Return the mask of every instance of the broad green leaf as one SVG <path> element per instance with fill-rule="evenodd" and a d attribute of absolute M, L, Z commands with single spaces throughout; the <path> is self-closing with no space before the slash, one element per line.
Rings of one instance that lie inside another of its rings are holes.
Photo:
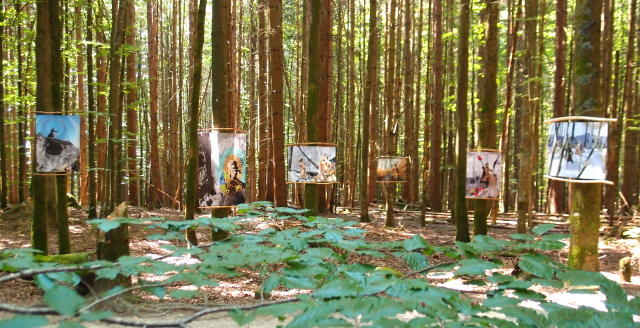
<path fill-rule="evenodd" d="M 414 235 L 412 238 L 404 240 L 403 245 L 404 249 L 407 251 L 414 251 L 414 250 L 426 248 L 429 244 L 419 235 Z"/>
<path fill-rule="evenodd" d="M 547 232 L 553 229 L 556 226 L 553 224 L 542 224 L 535 226 L 532 230 L 533 233 L 537 235 L 542 235 Z"/>
<path fill-rule="evenodd" d="M 240 326 L 244 326 L 252 322 L 255 318 L 255 313 L 251 311 L 243 311 L 235 309 L 228 312 L 228 313 L 235 322 Z"/>
<path fill-rule="evenodd" d="M 569 270 L 569 271 L 557 273 L 557 277 L 562 280 L 569 282 L 572 286 L 592 286 L 596 285 L 598 286 L 608 280 L 599 272 L 591 272 L 575 270 Z"/>
<path fill-rule="evenodd" d="M 85 326 L 77 322 L 71 321 L 64 321 L 59 323 L 59 328 L 84 328 Z"/>
<path fill-rule="evenodd" d="M 44 316 L 30 315 L 15 315 L 13 318 L 5 320 L 0 320 L 0 328 L 33 328 L 40 327 L 44 326 L 48 324 L 48 320 Z"/>
<path fill-rule="evenodd" d="M 548 257 L 538 254 L 524 254 L 519 258 L 518 265 L 521 269 L 525 271 L 533 274 L 541 278 L 548 279 L 553 279 L 555 271 L 555 269 L 549 264 L 550 260 Z"/>
<path fill-rule="evenodd" d="M 278 287 L 280 283 L 280 276 L 274 274 L 267 278 L 262 285 L 262 291 L 265 293 L 269 293 Z"/>
<path fill-rule="evenodd" d="M 467 275 L 484 275 L 487 270 L 497 269 L 495 268 L 499 267 L 494 263 L 489 261 L 477 259 L 466 259 L 459 262 L 460 266 L 455 273 L 456 276 Z"/>
<path fill-rule="evenodd" d="M 119 227 L 122 223 L 117 220 L 98 219 L 94 219 L 92 220 L 88 220 L 87 223 L 94 225 L 103 232 L 108 232 Z"/>
<path fill-rule="evenodd" d="M 491 297 L 487 297 L 487 299 L 482 304 L 488 307 L 503 307 L 505 306 L 519 304 L 522 300 L 516 298 L 503 296 L 501 295 L 495 295 Z"/>
<path fill-rule="evenodd" d="M 64 316 L 72 316 L 86 301 L 72 289 L 66 286 L 56 285 L 45 292 L 44 299 L 47 305 Z"/>
<path fill-rule="evenodd" d="M 531 241 L 535 240 L 535 237 L 525 234 L 510 234 L 509 237 L 516 240 L 520 240 Z"/>

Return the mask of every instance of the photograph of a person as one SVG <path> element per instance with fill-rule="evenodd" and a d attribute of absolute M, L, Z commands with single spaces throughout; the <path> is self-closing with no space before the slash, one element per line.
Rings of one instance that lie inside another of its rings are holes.
<path fill-rule="evenodd" d="M 547 176 L 561 178 L 587 180 L 604 180 L 606 176 L 606 166 L 608 127 L 608 122 L 586 121 L 562 121 L 550 123 L 548 131 L 547 156 Z"/>
<path fill-rule="evenodd" d="M 36 171 L 40 173 L 61 173 L 73 170 L 78 172 L 79 168 L 80 142 L 80 117 L 76 115 L 64 115 L 36 114 Z"/>
<path fill-rule="evenodd" d="M 502 166 L 501 159 L 501 153 L 497 152 L 481 151 L 469 151 L 467 154 L 466 191 L 465 198 L 492 199 L 499 199 L 500 195 L 501 177 Z"/>
<path fill-rule="evenodd" d="M 246 176 L 246 133 L 226 133 L 214 131 L 209 133 L 201 134 L 199 138 L 200 152 L 199 159 L 198 184 L 199 188 L 198 195 L 198 202 L 200 207 L 234 206 L 245 202 Z"/>
<path fill-rule="evenodd" d="M 200 133 L 198 136 L 199 146 L 198 151 L 199 149 L 197 176 L 198 190 L 197 194 L 198 204 L 201 207 L 213 206 L 215 191 L 214 179 L 212 171 L 211 142 L 210 133 Z"/>
<path fill-rule="evenodd" d="M 314 145 L 292 145 L 288 147 L 288 182 L 295 183 L 333 183 L 337 182 L 336 167 L 336 146 Z"/>
<path fill-rule="evenodd" d="M 381 182 L 407 182 L 407 175 L 409 164 L 409 158 L 405 157 L 382 157 L 377 159 L 376 181 Z"/>

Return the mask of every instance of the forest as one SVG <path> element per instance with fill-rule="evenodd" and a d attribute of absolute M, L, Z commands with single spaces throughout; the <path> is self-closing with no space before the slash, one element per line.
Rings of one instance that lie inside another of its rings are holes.
<path fill-rule="evenodd" d="M 0 327 L 64 327 L 432 327 L 633 327 L 640 324 L 640 75 L 639 1 L 635 0 L 0 0 Z"/>

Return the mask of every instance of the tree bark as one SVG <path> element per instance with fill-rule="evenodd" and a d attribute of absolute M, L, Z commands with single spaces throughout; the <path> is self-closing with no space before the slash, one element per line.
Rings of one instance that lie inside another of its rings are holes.
<path fill-rule="evenodd" d="M 5 133 L 5 116 L 4 93 L 4 83 L 0 83 L 0 184 L 0 208 L 5 209 L 8 204 L 7 200 L 8 196 L 7 169 L 7 157 Z M 4 1 L 0 1 L 0 19 L 3 23 L 0 27 L 0 76 L 4 76 L 4 40 L 5 36 L 4 27 L 5 20 Z"/>
<path fill-rule="evenodd" d="M 530 123 L 535 120 L 535 90 L 536 84 L 534 80 L 536 67 L 535 62 L 537 57 L 537 37 L 538 7 L 537 0 L 525 1 L 525 28 L 526 56 L 528 62 L 524 64 L 524 72 L 527 88 L 527 93 L 523 102 L 522 111 L 522 116 L 520 128 L 520 143 L 518 186 L 518 218 L 517 231 L 520 233 L 525 233 L 528 227 L 527 226 L 530 221 L 532 207 L 533 175 L 534 169 L 532 163 L 534 126 Z"/>
<path fill-rule="evenodd" d="M 199 2 L 196 19 L 192 24 L 195 25 L 196 36 L 192 39 L 194 43 L 190 46 L 192 55 L 191 57 L 190 92 L 189 99 L 190 103 L 189 107 L 188 142 L 188 148 L 185 197 L 186 207 L 185 219 L 190 220 L 194 219 L 195 210 L 197 205 L 196 194 L 197 181 L 198 143 L 199 104 L 202 81 L 202 56 L 204 40 L 204 32 L 206 9 L 206 0 L 200 0 Z M 198 241 L 194 230 L 187 230 L 187 237 L 190 243 L 197 245 Z"/>
<path fill-rule="evenodd" d="M 158 55 L 159 51 L 158 40 L 158 8 L 156 0 L 147 0 L 147 31 L 148 45 L 149 85 L 149 118 L 150 122 L 149 133 L 149 155 L 150 167 L 151 187 L 148 194 L 148 208 L 154 208 L 159 206 L 162 202 L 162 195 L 160 191 L 162 190 L 161 169 L 159 155 L 159 149 L 158 142 L 159 138 L 158 131 L 158 86 L 159 82 L 158 65 Z"/>
<path fill-rule="evenodd" d="M 92 219 L 97 217 L 97 199 L 96 176 L 95 172 L 96 164 L 96 149 L 95 142 L 96 138 L 95 119 L 95 112 L 96 108 L 95 103 L 93 76 L 94 72 L 93 65 L 93 44 L 93 7 L 89 3 L 86 8 L 86 35 L 87 45 L 86 49 L 87 67 L 87 79 L 88 113 L 87 117 L 88 129 L 88 172 L 87 176 L 88 212 L 88 218 Z"/>
<path fill-rule="evenodd" d="M 497 129 L 496 123 L 497 99 L 497 71 L 498 49 L 498 32 L 499 4 L 492 0 L 485 0 L 481 15 L 481 20 L 484 27 L 484 43 L 480 44 L 479 55 L 482 59 L 482 73 L 479 79 L 478 84 L 479 109 L 478 116 L 479 120 L 478 131 L 478 149 L 486 148 L 491 149 L 496 149 Z M 491 200 L 476 200 L 474 203 L 474 235 L 487 234 L 487 218 L 495 201 Z"/>
<path fill-rule="evenodd" d="M 629 26 L 626 64 L 623 97 L 623 105 L 625 118 L 623 173 L 621 191 L 630 206 L 638 205 L 638 186 L 640 182 L 640 176 L 638 172 L 638 145 L 640 141 L 640 132 L 636 130 L 639 125 L 635 120 L 638 112 L 634 105 L 634 96 L 633 92 L 634 82 L 635 58 L 636 17 L 637 0 L 631 0 L 629 7 Z M 625 212 L 631 212 L 632 208 L 625 208 Z"/>
<path fill-rule="evenodd" d="M 311 23 L 309 31 L 310 35 L 308 44 L 309 50 L 308 90 L 307 101 L 307 141 L 322 142 L 329 142 L 329 90 L 331 75 L 331 2 L 322 0 L 310 0 Z M 305 188 L 305 206 L 313 214 L 324 213 L 328 208 L 326 202 L 325 192 L 326 186 L 309 184 Z"/>
<path fill-rule="evenodd" d="M 129 177 L 128 182 L 128 200 L 130 205 L 135 206 L 139 205 L 139 181 L 140 175 L 137 169 L 137 142 L 136 138 L 138 133 L 137 116 L 137 95 L 138 89 L 136 71 L 137 67 L 136 40 L 135 13 L 135 6 L 133 0 L 126 0 L 126 11 L 128 26 L 125 32 L 125 43 L 128 47 L 128 51 L 126 55 L 126 92 L 127 134 L 127 153 Z"/>
<path fill-rule="evenodd" d="M 434 73 L 433 96 L 433 108 L 431 124 L 429 183 L 428 184 L 429 205 L 432 211 L 442 211 L 442 205 L 441 174 L 442 146 L 442 114 L 444 110 L 443 57 L 442 30 L 442 1 L 435 1 L 433 9 L 434 28 L 433 26 L 434 54 L 433 73 Z"/>
<path fill-rule="evenodd" d="M 602 94 L 600 66 L 601 46 L 601 20 L 602 0 L 578 0 L 576 4 L 575 19 L 573 68 L 574 72 L 574 91 L 575 115 L 601 117 L 604 113 L 601 107 L 602 101 Z M 573 184 L 571 199 L 572 208 L 570 217 L 571 237 L 569 255 L 569 266 L 575 269 L 591 271 L 599 271 L 598 248 L 602 186 L 598 184 Z"/>
<path fill-rule="evenodd" d="M 361 122 L 362 120 L 362 141 L 360 177 L 360 222 L 370 222 L 369 211 L 369 174 L 373 173 L 369 171 L 371 158 L 370 141 L 370 127 L 372 108 L 376 103 L 371 99 L 376 96 L 375 92 L 376 88 L 378 55 L 377 52 L 378 48 L 377 11 L 377 0 L 369 0 L 369 33 L 367 63 L 367 71 L 363 94 Z"/>
<path fill-rule="evenodd" d="M 274 167 L 274 202 L 276 206 L 287 206 L 287 186 L 285 181 L 284 134 L 284 102 L 283 98 L 284 86 L 284 60 L 283 53 L 282 0 L 269 0 L 270 6 L 269 12 L 271 32 L 269 42 L 270 47 L 271 87 L 271 97 L 270 101 L 271 109 L 272 143 Z"/>
<path fill-rule="evenodd" d="M 470 241 L 467 210 L 467 204 L 465 196 L 466 192 L 467 149 L 468 127 L 468 69 L 470 16 L 470 5 L 469 0 L 460 0 L 460 19 L 458 41 L 458 74 L 457 78 L 458 82 L 456 108 L 457 125 L 456 154 L 455 201 L 455 207 L 453 220 L 456 224 L 456 241 L 465 242 Z"/>

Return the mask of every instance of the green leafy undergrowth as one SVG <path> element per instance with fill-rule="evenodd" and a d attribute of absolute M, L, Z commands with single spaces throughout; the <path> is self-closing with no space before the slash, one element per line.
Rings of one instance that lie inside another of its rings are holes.
<path fill-rule="evenodd" d="M 513 234 L 506 241 L 478 235 L 469 243 L 456 243 L 453 247 L 432 245 L 418 234 L 399 242 L 366 242 L 357 222 L 303 215 L 307 211 L 273 206 L 265 201 L 240 206 L 238 216 L 224 219 L 200 218 L 192 221 L 144 220 L 137 219 L 93 220 L 93 224 L 105 232 L 123 223 L 134 224 L 165 232 L 151 235 L 148 239 L 172 241 L 162 246 L 171 254 L 156 258 L 125 256 L 115 262 L 93 261 L 74 266 L 35 261 L 37 251 L 30 249 L 5 250 L 0 256 L 0 268 L 9 273 L 0 276 L 0 283 L 27 276 L 35 277 L 34 281 L 43 291 L 46 308 L 29 308 L 0 303 L 0 310 L 16 313 L 14 317 L 0 322 L 0 327 L 38 327 L 48 323 L 51 313 L 63 318 L 60 327 L 81 327 L 85 322 L 100 321 L 132 325 L 137 321 L 114 317 L 114 313 L 99 311 L 101 304 L 136 290 L 161 298 L 192 298 L 198 296 L 202 286 L 216 286 L 219 280 L 258 273 L 262 287 L 256 293 L 260 302 L 249 306 L 214 308 L 189 315 L 182 321 L 147 323 L 148 327 L 163 325 L 186 326 L 210 313 L 227 312 L 239 325 L 247 325 L 260 316 L 270 316 L 280 319 L 288 327 L 442 327 L 563 327 L 634 326 L 633 315 L 640 315 L 640 299 L 629 297 L 618 284 L 597 273 L 572 270 L 544 254 L 564 248 L 565 235 L 551 234 L 552 225 L 537 226 L 531 235 Z M 134 286 L 113 288 L 98 295 L 80 296 L 74 288 L 81 282 L 78 270 L 94 272 L 97 279 L 116 279 L 119 275 L 136 277 Z M 583 306 L 569 306 L 551 302 L 546 295 L 549 291 L 598 293 L 606 298 L 606 312 Z M 196 247 L 188 244 L 183 231 L 196 226 L 231 232 L 228 238 L 210 245 Z M 387 258 L 405 262 L 406 267 L 396 268 L 376 266 L 366 262 L 354 262 L 354 258 Z M 440 273 L 463 282 L 460 290 L 438 286 L 434 277 Z M 259 232 L 242 230 L 243 221 L 258 220 L 273 223 Z M 300 292 L 290 299 L 271 301 L 268 296 L 273 292 L 294 289 Z M 166 262 L 166 257 L 190 256 L 198 260 L 175 266 Z M 197 287 L 184 290 L 174 287 L 186 285 Z M 151 275 L 154 281 L 144 280 Z"/>

